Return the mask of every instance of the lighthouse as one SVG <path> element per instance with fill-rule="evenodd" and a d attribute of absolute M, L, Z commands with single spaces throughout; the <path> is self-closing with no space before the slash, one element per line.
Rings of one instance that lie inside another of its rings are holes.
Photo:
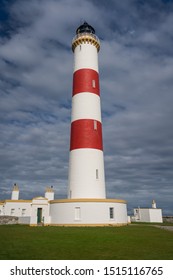
<path fill-rule="evenodd" d="M 98 38 L 95 34 L 94 28 L 85 22 L 76 30 L 76 35 L 72 42 L 72 48 L 74 55 L 73 89 L 72 90 L 72 108 L 71 125 L 70 148 L 69 173 L 68 198 L 105 198 L 105 185 L 104 164 L 103 151 L 102 128 L 101 116 L 100 93 L 99 81 L 98 62 L 98 54 L 100 47 L 100 43 Z"/>
<path fill-rule="evenodd" d="M 74 57 L 72 96 L 71 127 L 70 134 L 69 169 L 67 193 L 67 199 L 50 200 L 50 224 L 54 225 L 81 226 L 96 226 L 119 225 L 127 224 L 127 208 L 126 201 L 121 199 L 106 198 L 103 149 L 102 128 L 99 78 L 98 61 L 98 55 L 100 48 L 100 42 L 93 27 L 85 22 L 77 28 L 75 36 L 72 41 L 72 49 Z"/>
<path fill-rule="evenodd" d="M 20 218 L 20 223 L 27 223 L 34 226 L 42 224 L 46 225 L 61 226 L 118 226 L 128 224 L 127 209 L 127 204 L 125 200 L 119 198 L 107 198 L 106 195 L 103 148 L 102 129 L 100 92 L 98 62 L 98 55 L 100 48 L 100 42 L 95 33 L 95 29 L 85 21 L 84 23 L 77 28 L 75 36 L 72 41 L 72 50 L 74 57 L 72 92 L 71 126 L 69 132 L 70 136 L 69 163 L 69 172 L 66 198 L 62 199 L 54 199 L 54 192 L 53 187 L 46 187 L 45 197 L 40 196 L 36 197 L 31 200 L 19 200 L 19 188 L 15 183 L 12 193 L 11 200 L 0 202 L 0 214 L 10 215 L 14 215 Z M 154 200 L 152 208 L 156 208 Z M 116 195 L 116 186 L 114 186 L 114 191 Z M 152 209 L 153 211 L 159 209 Z"/>

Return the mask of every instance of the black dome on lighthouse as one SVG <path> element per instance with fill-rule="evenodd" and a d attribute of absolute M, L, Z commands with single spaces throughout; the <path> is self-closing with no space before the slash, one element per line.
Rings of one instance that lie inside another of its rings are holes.
<path fill-rule="evenodd" d="M 76 33 L 76 34 L 83 33 L 90 33 L 95 34 L 95 29 L 85 21 L 84 23 L 77 28 Z"/>

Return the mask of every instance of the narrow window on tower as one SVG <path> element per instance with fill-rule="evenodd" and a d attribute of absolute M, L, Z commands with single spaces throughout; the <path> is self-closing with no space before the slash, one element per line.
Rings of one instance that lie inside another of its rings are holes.
<path fill-rule="evenodd" d="M 97 130 L 97 122 L 98 121 L 94 120 L 94 130 Z"/>
<path fill-rule="evenodd" d="M 96 170 L 96 178 L 98 181 L 99 177 L 99 173 L 97 168 Z"/>
<path fill-rule="evenodd" d="M 96 81 L 94 80 L 92 80 L 92 87 L 95 88 L 96 86 Z"/>
<path fill-rule="evenodd" d="M 110 219 L 114 219 L 114 209 L 115 208 L 111 207 L 109 209 L 109 215 Z"/>

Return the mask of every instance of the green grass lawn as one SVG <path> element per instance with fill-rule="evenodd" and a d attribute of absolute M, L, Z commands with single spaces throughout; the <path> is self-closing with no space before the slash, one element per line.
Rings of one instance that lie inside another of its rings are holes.
<path fill-rule="evenodd" d="M 32 260 L 63 260 L 67 259 L 72 260 L 92 260 L 90 259 L 99 260 L 117 260 L 134 260 L 151 259 L 153 260 L 162 259 L 160 260 L 169 259 L 173 260 L 173 232 L 172 232 L 146 225 L 139 225 L 119 227 L 38 227 L 32 227 L 20 225 L 0 225 L 0 242 L 1 246 L 0 255 L 0 260 L 23 260 L 27 259 Z"/>

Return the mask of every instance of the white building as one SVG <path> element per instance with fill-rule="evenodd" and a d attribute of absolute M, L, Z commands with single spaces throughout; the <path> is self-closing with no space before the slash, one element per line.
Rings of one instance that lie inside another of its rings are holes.
<path fill-rule="evenodd" d="M 156 205 L 156 203 L 153 199 L 152 204 L 152 208 L 141 208 L 139 207 L 134 209 L 134 216 L 132 217 L 131 218 L 132 221 L 139 222 L 146 222 L 161 223 L 163 222 L 162 213 L 162 209 L 157 208 Z"/>
<path fill-rule="evenodd" d="M 18 217 L 19 219 L 19 223 L 22 224 L 26 224 L 35 225 L 40 224 L 49 225 L 50 223 L 50 199 L 54 199 L 54 191 L 52 187 L 47 187 L 45 193 L 45 197 L 36 197 L 30 200 L 27 200 L 19 199 L 19 189 L 18 187 L 15 183 L 13 189 L 11 199 L 0 201 L 0 216 L 11 216 Z"/>
<path fill-rule="evenodd" d="M 88 225 L 94 226 L 113 225 L 118 225 L 127 224 L 127 216 L 126 204 L 123 200 L 109 199 L 64 199 L 54 200 L 54 191 L 52 187 L 47 187 L 45 193 L 45 197 L 36 197 L 30 200 L 19 199 L 19 190 L 18 185 L 14 184 L 11 199 L 0 201 L 0 216 L 10 216 L 19 217 L 19 224 L 28 224 L 32 226 L 35 226 L 40 224 L 45 225 L 65 225 L 72 226 L 77 225 L 81 226 Z"/>

